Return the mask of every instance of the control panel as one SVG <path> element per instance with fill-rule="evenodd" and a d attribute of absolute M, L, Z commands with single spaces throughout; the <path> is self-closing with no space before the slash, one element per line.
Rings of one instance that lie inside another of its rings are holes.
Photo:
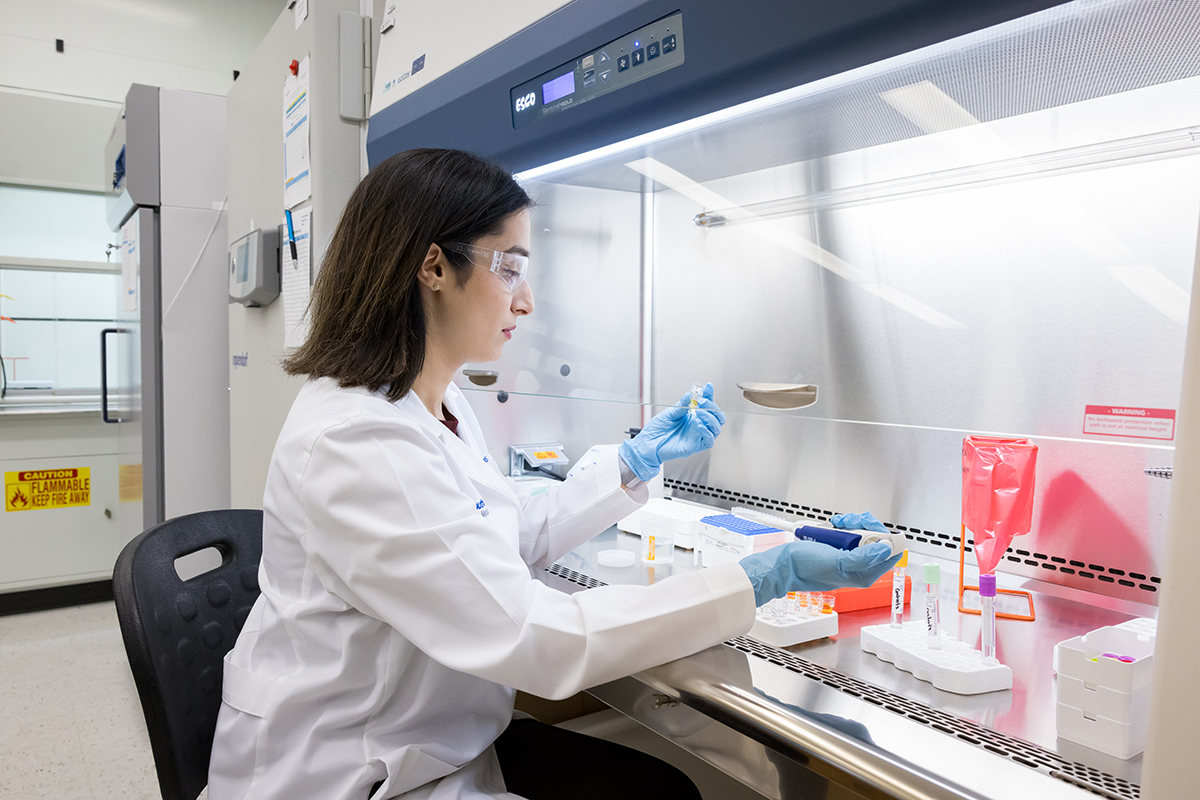
<path fill-rule="evenodd" d="M 643 27 L 509 90 L 514 129 L 523 127 L 682 64 L 684 60 L 684 44 L 681 13 L 676 13 Z"/>

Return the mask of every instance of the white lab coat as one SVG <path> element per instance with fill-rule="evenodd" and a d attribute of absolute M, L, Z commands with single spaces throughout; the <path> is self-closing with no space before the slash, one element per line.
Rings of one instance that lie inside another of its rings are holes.
<path fill-rule="evenodd" d="M 221 708 L 210 766 L 209 800 L 366 799 L 373 783 L 384 782 L 376 797 L 464 798 L 507 797 L 491 744 L 512 719 L 514 688 L 555 699 L 706 648 L 748 630 L 755 619 L 753 590 L 741 567 L 728 565 L 675 576 L 649 587 L 609 586 L 568 595 L 545 586 L 531 576 L 645 502 L 621 489 L 616 454 L 606 454 L 562 484 L 531 490 L 504 477 L 486 451 L 479 425 L 459 389 L 450 385 L 444 403 L 459 422 L 457 437 L 430 414 L 414 392 L 393 404 L 380 392 L 341 388 L 323 378 L 304 385 L 280 434 L 271 462 L 264 499 L 263 560 L 258 574 L 262 592 L 225 664 Z"/>

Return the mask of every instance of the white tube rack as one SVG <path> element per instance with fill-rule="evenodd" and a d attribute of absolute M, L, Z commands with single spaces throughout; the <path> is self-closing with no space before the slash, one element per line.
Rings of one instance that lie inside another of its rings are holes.
<path fill-rule="evenodd" d="M 940 649 L 930 648 L 927 642 L 925 621 L 908 621 L 899 628 L 893 628 L 888 624 L 863 627 L 860 632 L 860 642 L 863 650 L 945 691 L 965 695 L 1011 689 L 1013 681 L 1011 668 L 1000 663 L 986 664 L 982 653 L 964 642 L 942 633 Z"/>
<path fill-rule="evenodd" d="M 761 642 L 778 647 L 785 647 L 800 643 L 836 635 L 839 629 L 838 616 L 836 612 L 820 613 L 810 616 L 802 616 L 792 613 L 781 619 L 774 618 L 764 607 L 757 610 L 755 623 L 747 635 Z"/>

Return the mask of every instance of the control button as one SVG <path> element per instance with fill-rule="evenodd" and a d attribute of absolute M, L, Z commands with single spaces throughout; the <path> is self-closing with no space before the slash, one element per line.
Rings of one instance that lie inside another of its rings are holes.
<path fill-rule="evenodd" d="M 598 75 L 602 83 L 607 83 L 612 70 L 605 70 Z"/>
<path fill-rule="evenodd" d="M 647 46 L 646 50 L 648 59 L 655 59 L 660 53 L 660 46 L 658 42 L 650 42 Z"/>
<path fill-rule="evenodd" d="M 639 48 L 633 51 L 632 56 L 632 65 L 635 66 L 640 65 L 645 62 L 645 57 L 643 49 Z"/>
<path fill-rule="evenodd" d="M 595 81 L 595 71 L 590 69 L 583 73 L 583 83 L 584 87 L 588 87 L 594 85 Z"/>
<path fill-rule="evenodd" d="M 594 66 L 594 56 L 590 55 L 584 57 L 582 61 L 582 68 L 586 70 Z"/>
<path fill-rule="evenodd" d="M 630 68 L 630 57 L 626 55 L 619 56 L 617 61 L 618 65 L 618 71 L 624 71 Z"/>
<path fill-rule="evenodd" d="M 676 49 L 676 34 L 671 34 L 664 37 L 661 44 L 663 53 L 669 53 Z"/>
<path fill-rule="evenodd" d="M 604 64 L 610 61 L 610 58 L 606 52 L 607 51 L 601 51 L 599 58 L 599 63 Z"/>

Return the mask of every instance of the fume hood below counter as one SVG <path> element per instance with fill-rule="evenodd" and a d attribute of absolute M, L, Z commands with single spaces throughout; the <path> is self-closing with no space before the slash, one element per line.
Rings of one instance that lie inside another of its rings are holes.
<path fill-rule="evenodd" d="M 1033 622 L 1002 620 L 997 631 L 999 659 L 1013 669 L 1013 689 L 965 696 L 942 691 L 861 649 L 860 630 L 890 621 L 887 607 L 839 614 L 837 635 L 783 649 L 743 636 L 706 651 L 590 690 L 593 695 L 768 797 L 986 798 L 1015 800 L 1096 797 L 1137 798 L 1143 757 L 1121 760 L 1057 737 L 1055 720 L 1057 685 L 1052 662 L 1055 644 L 1095 629 L 1154 614 L 1155 609 L 1130 602 L 1106 600 L 1107 609 L 1089 605 L 1082 593 L 1038 581 L 1018 579 L 1033 594 L 1038 618 Z M 673 564 L 649 568 L 639 561 L 624 570 L 598 566 L 598 552 L 615 548 L 638 552 L 639 539 L 612 528 L 560 560 L 540 576 L 546 584 L 567 592 L 608 584 L 645 585 L 694 568 L 692 554 L 679 550 Z M 942 625 L 948 636 L 978 647 L 981 618 L 956 611 L 957 563 L 943 560 Z M 906 620 L 922 605 L 924 593 L 914 578 L 913 605 L 906 608 Z"/>

